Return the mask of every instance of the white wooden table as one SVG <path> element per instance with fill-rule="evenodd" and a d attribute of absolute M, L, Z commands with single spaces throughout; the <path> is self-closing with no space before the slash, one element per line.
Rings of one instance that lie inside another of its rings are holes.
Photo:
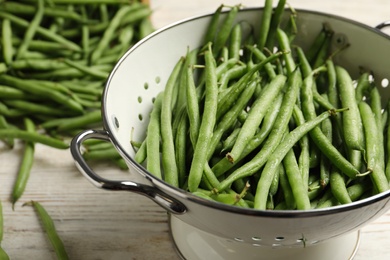
<path fill-rule="evenodd" d="M 43 232 L 32 207 L 22 207 L 23 203 L 32 200 L 39 201 L 52 216 L 59 233 L 71 258 L 84 260 L 111 259 L 115 260 L 128 259 L 178 259 L 169 236 L 166 212 L 146 198 L 135 194 L 119 192 L 109 192 L 97 189 L 90 184 L 76 169 L 69 151 L 61 151 L 37 145 L 36 150 L 36 158 L 29 182 L 25 193 L 13 211 L 9 200 L 20 159 L 20 145 L 11 151 L 0 146 L 0 198 L 3 204 L 4 218 L 4 236 L 2 246 L 13 259 L 55 259 L 55 255 Z M 374 26 L 385 20 L 390 20 L 390 0 L 329 0 L 325 1 L 313 0 L 289 0 L 292 7 L 322 11 L 339 15 L 356 20 L 369 25 Z M 220 3 L 230 4 L 241 3 L 247 6 L 262 6 L 263 0 L 222 1 L 212 0 L 150 0 L 151 4 L 155 11 L 152 19 L 157 28 L 186 17 L 214 11 Z M 361 242 L 355 260 L 378 260 L 387 259 L 390 254 L 390 211 L 361 230 Z M 101 174 L 113 178 L 125 178 L 129 175 L 106 165 L 96 165 L 94 169 Z"/>

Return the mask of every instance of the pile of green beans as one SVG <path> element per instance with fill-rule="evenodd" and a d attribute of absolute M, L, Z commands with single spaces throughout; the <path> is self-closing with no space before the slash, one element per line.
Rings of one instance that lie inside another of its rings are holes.
<path fill-rule="evenodd" d="M 150 18 L 152 11 L 149 5 L 137 0 L 76 0 L 9 0 L 0 2 L 0 140 L 12 150 L 16 140 L 21 141 L 23 146 L 22 160 L 11 197 L 13 206 L 21 198 L 26 187 L 34 160 L 34 145 L 38 143 L 58 149 L 69 149 L 69 139 L 82 130 L 101 127 L 101 98 L 106 79 L 118 60 L 129 48 L 154 30 Z M 113 147 L 102 141 L 85 142 L 85 156 L 87 160 L 112 161 L 127 170 L 127 166 Z M 34 202 L 34 206 L 42 207 Z"/>
<path fill-rule="evenodd" d="M 243 36 L 243 23 L 235 20 L 241 6 L 221 6 L 215 11 L 205 34 L 204 44 L 200 48 L 188 51 L 177 63 L 171 74 L 164 90 L 156 98 L 144 140 L 136 149 L 135 159 L 152 174 L 170 184 L 209 200 L 236 206 L 261 210 L 306 210 L 346 204 L 389 190 L 390 170 L 389 158 L 390 146 L 388 119 L 390 105 L 383 104 L 370 68 L 362 70 L 360 78 L 352 79 L 348 71 L 333 61 L 333 57 L 348 47 L 348 43 L 331 52 L 330 46 L 334 33 L 331 27 L 325 23 L 308 49 L 303 49 L 294 41 L 297 33 L 297 12 L 291 8 L 285 8 L 286 0 L 280 0 L 274 9 L 271 0 L 265 0 L 259 31 Z M 281 23 L 281 16 L 291 14 L 287 23 Z M 226 7 L 225 16 L 220 15 Z"/>

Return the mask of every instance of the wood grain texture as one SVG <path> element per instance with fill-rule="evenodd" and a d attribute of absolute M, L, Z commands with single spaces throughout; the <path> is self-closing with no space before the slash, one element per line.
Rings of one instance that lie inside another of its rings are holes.
<path fill-rule="evenodd" d="M 170 239 L 166 212 L 150 200 L 139 195 L 121 192 L 109 192 L 95 188 L 77 171 L 69 151 L 62 151 L 39 145 L 36 148 L 36 157 L 29 182 L 23 196 L 13 211 L 9 200 L 20 160 L 20 145 L 11 151 L 0 145 L 0 198 L 3 204 L 4 216 L 4 236 L 2 246 L 14 260 L 31 259 L 55 259 L 55 255 L 43 232 L 32 206 L 21 207 L 23 203 L 32 200 L 37 200 L 42 204 L 53 218 L 59 234 L 63 240 L 71 259 L 93 260 L 150 259 L 178 259 Z M 390 0 L 354 0 L 336 1 L 290 0 L 289 2 L 293 7 L 333 13 L 373 26 L 390 18 Z M 264 2 L 260 0 L 227 1 L 193 0 L 189 1 L 171 0 L 150 0 L 154 13 L 152 19 L 157 28 L 184 18 L 213 11 L 222 3 L 230 4 L 241 3 L 247 6 L 259 6 Z M 390 254 L 388 243 L 390 239 L 390 211 L 380 218 L 362 229 L 360 248 L 354 260 L 385 260 Z M 112 178 L 132 178 L 127 174 L 108 165 L 96 165 L 95 170 L 105 176 Z"/>

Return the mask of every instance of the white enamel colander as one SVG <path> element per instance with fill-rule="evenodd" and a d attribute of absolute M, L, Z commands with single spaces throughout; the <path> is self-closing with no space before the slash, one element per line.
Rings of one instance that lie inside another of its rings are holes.
<path fill-rule="evenodd" d="M 104 130 L 86 130 L 72 139 L 71 152 L 80 171 L 97 187 L 110 190 L 132 191 L 148 197 L 167 210 L 173 240 L 181 257 L 185 259 L 286 259 L 352 259 L 359 243 L 359 231 L 363 226 L 381 216 L 390 209 L 390 191 L 351 204 L 322 209 L 302 211 L 261 211 L 229 206 L 205 200 L 183 190 L 171 186 L 147 172 L 145 168 L 134 161 L 135 152 L 130 141 L 144 139 L 148 122 L 148 117 L 153 105 L 152 100 L 162 90 L 177 60 L 186 53 L 188 46 L 191 50 L 200 46 L 212 14 L 184 20 L 158 30 L 135 45 L 118 62 L 109 77 L 103 94 L 102 111 Z M 335 57 L 334 61 L 348 69 L 354 79 L 358 76 L 360 66 L 373 70 L 379 86 L 390 77 L 390 37 L 376 29 L 353 21 L 332 15 L 312 11 L 298 10 L 298 34 L 295 41 L 304 48 L 310 44 L 326 22 L 335 30 L 336 36 L 332 48 L 337 48 L 339 43 L 347 41 L 352 45 Z M 81 150 L 83 141 L 90 138 L 110 141 L 126 161 L 130 171 L 129 180 L 119 181 L 104 179 L 92 170 L 83 159 Z M 240 11 L 236 22 L 244 20 L 255 29 L 259 27 L 262 12 L 262 8 L 248 8 Z M 379 90 L 385 100 L 390 97 L 390 91 L 384 87 Z"/>

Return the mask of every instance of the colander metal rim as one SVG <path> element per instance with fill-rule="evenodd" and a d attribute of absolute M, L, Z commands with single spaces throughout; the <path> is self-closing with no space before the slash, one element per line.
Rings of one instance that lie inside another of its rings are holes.
<path fill-rule="evenodd" d="M 112 143 L 125 158 L 138 172 L 142 172 L 145 178 L 149 180 L 159 190 L 168 194 L 177 196 L 183 200 L 191 201 L 204 206 L 219 210 L 242 215 L 247 215 L 278 218 L 302 218 L 326 215 L 334 214 L 351 210 L 363 207 L 385 199 L 390 197 L 390 190 L 347 204 L 334 206 L 321 209 L 299 210 L 259 210 L 227 205 L 222 203 L 209 201 L 182 189 L 173 186 L 154 176 L 132 158 L 110 132 L 114 132 L 109 123 L 109 117 L 106 113 L 106 101 L 112 79 L 115 75 L 115 73 L 125 59 L 137 48 L 157 35 L 163 33 L 167 30 L 185 23 L 204 18 L 209 17 L 214 13 L 207 13 L 200 15 L 194 16 L 180 20 L 165 26 L 157 30 L 139 41 L 124 54 L 118 61 L 109 75 L 102 93 L 101 109 L 102 113 L 103 128 L 107 131 L 109 138 Z M 375 28 L 357 21 L 337 15 L 318 11 L 296 8 L 295 10 L 299 13 L 323 16 L 349 23 L 367 30 L 368 33 L 373 33 L 385 38 L 390 41 L 390 36 Z M 249 12 L 257 10 L 263 10 L 263 7 L 247 7 L 240 9 L 240 12 Z"/>

